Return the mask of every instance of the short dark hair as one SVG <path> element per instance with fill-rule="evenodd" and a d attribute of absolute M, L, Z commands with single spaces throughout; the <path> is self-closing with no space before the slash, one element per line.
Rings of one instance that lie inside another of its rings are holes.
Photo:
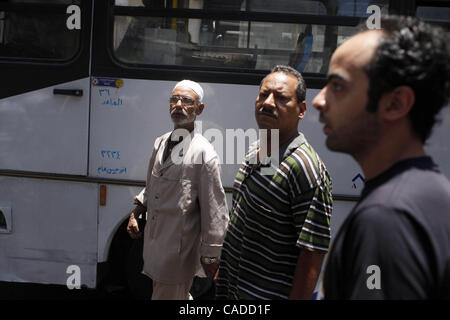
<path fill-rule="evenodd" d="M 297 78 L 298 82 L 296 86 L 296 91 L 297 101 L 300 103 L 304 101 L 306 97 L 306 87 L 305 82 L 300 72 L 289 66 L 285 65 L 276 65 L 267 76 L 263 78 L 260 84 L 260 87 L 268 75 L 273 74 L 271 73 L 281 72 L 286 74 L 295 76 Z"/>
<path fill-rule="evenodd" d="M 415 92 L 415 102 L 409 114 L 413 129 L 416 135 L 424 142 L 430 137 L 433 127 L 437 120 L 437 115 L 449 100 L 450 92 L 450 71 L 449 34 L 440 28 L 433 26 L 415 18 L 391 15 L 381 17 L 382 36 L 371 62 L 365 69 L 370 83 L 368 92 L 369 102 L 367 110 L 374 113 L 377 109 L 379 100 L 384 93 L 389 92 L 402 85 L 408 86 Z"/>

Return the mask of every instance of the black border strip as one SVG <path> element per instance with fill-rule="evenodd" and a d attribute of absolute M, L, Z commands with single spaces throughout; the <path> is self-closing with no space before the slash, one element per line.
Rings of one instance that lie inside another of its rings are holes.
<path fill-rule="evenodd" d="M 128 186 L 145 187 L 145 181 L 135 180 L 124 180 L 101 178 L 97 178 L 75 175 L 56 174 L 50 173 L 31 172 L 11 170 L 0 170 L 0 176 L 23 178 L 27 178 L 47 180 L 51 180 L 71 182 L 78 182 L 87 183 L 102 184 L 119 185 Z M 337 194 L 333 195 L 333 199 L 343 201 L 357 201 L 361 198 L 359 196 L 343 195 Z M 232 187 L 224 187 L 225 193 L 232 193 L 233 189 Z"/>

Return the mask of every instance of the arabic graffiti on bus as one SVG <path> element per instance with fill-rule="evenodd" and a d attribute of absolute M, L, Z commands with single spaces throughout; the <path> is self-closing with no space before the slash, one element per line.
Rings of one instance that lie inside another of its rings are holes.
<path fill-rule="evenodd" d="M 120 160 L 120 152 L 118 151 L 105 150 L 101 150 L 101 157 L 105 159 L 109 159 Z"/>
<path fill-rule="evenodd" d="M 119 175 L 126 174 L 127 170 L 127 168 L 126 167 L 118 168 L 108 168 L 103 166 L 99 166 L 101 167 L 98 167 L 98 173 L 99 175 L 104 174 L 115 175 Z"/>
<path fill-rule="evenodd" d="M 100 88 L 102 89 L 98 89 L 99 96 L 103 98 L 103 101 L 100 103 L 103 105 L 120 106 L 123 105 L 123 101 L 120 97 L 116 97 L 112 96 L 109 88 Z"/>

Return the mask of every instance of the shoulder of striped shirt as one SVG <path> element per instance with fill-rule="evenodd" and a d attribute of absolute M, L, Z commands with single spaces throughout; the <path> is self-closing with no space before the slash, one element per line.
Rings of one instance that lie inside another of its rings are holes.
<path fill-rule="evenodd" d="M 318 155 L 316 151 L 309 145 L 302 144 L 302 145 L 295 149 L 288 157 L 291 157 L 299 166 L 293 166 L 287 163 L 289 167 L 294 174 L 295 177 L 300 177 L 303 175 L 309 180 L 314 181 L 313 186 L 321 185 L 325 182 L 328 172 L 325 165 Z M 315 162 L 308 153 L 312 151 L 317 159 Z M 306 147 L 308 150 L 303 149 Z"/>

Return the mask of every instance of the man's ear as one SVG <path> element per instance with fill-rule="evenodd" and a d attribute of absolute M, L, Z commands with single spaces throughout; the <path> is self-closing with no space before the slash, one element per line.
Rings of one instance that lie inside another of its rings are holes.
<path fill-rule="evenodd" d="M 200 115 L 203 111 L 204 107 L 204 104 L 202 103 L 198 105 L 195 112 L 197 114 L 195 115 Z"/>
<path fill-rule="evenodd" d="M 306 101 L 301 101 L 303 102 L 299 103 L 299 110 L 300 108 L 299 118 L 300 120 L 304 118 L 306 111 L 307 107 L 306 106 Z"/>
<path fill-rule="evenodd" d="M 412 88 L 408 86 L 399 86 L 390 92 L 386 93 L 382 96 L 380 100 L 379 107 L 380 115 L 385 119 L 389 121 L 395 121 L 408 116 L 408 114 L 414 104 L 415 100 L 415 94 Z"/>

